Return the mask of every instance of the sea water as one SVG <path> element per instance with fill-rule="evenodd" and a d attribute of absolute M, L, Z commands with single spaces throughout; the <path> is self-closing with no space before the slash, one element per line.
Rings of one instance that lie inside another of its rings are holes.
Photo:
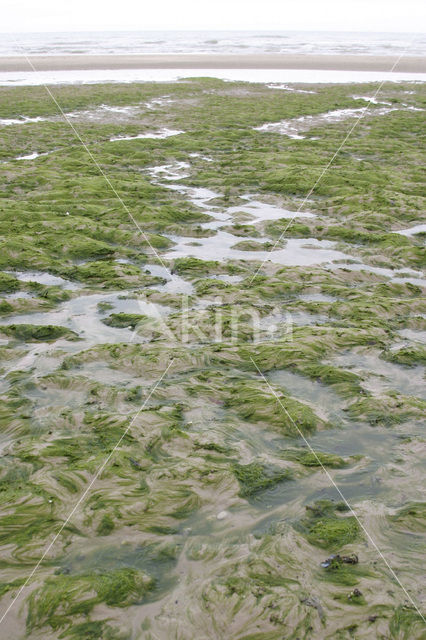
<path fill-rule="evenodd" d="M 426 50 L 426 34 L 393 33 L 290 31 L 119 31 L 115 32 L 80 32 L 0 34 L 0 56 L 29 55 L 79 55 L 180 54 L 298 54 L 364 55 L 415 56 L 424 55 Z"/>

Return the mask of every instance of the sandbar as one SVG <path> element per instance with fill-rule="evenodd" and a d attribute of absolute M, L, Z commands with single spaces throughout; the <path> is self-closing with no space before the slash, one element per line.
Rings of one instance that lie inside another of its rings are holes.
<path fill-rule="evenodd" d="M 146 54 L 144 55 L 99 55 L 35 56 L 10 56 L 0 57 L 0 72 L 21 71 L 95 70 L 132 69 L 296 69 L 388 72 L 395 71 L 413 73 L 426 72 L 426 56 L 407 56 L 399 59 L 393 56 L 343 55 L 259 54 L 242 55 L 236 54 L 220 55 L 198 54 L 168 54 L 156 55 Z"/>

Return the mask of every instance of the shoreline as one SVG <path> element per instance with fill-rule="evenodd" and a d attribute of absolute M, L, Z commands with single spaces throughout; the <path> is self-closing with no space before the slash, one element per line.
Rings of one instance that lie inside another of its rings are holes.
<path fill-rule="evenodd" d="M 281 69 L 391 72 L 419 73 L 426 72 L 426 57 L 421 56 L 403 57 L 393 69 L 397 59 L 393 56 L 340 55 L 258 54 L 242 55 L 238 54 L 222 55 L 199 54 L 121 55 L 106 55 L 31 56 L 27 58 L 23 56 L 0 57 L 0 72 L 90 70 L 147 69 Z"/>

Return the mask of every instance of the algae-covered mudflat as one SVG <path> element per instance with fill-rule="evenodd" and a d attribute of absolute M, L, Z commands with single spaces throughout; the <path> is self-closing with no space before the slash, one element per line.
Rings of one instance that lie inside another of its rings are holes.
<path fill-rule="evenodd" d="M 43 87 L 0 88 L 0 244 L 1 457 L 0 500 L 1 624 L 5 637 L 125 640 L 255 640 L 337 638 L 422 639 L 426 592 L 422 567 L 426 530 L 426 508 L 423 495 L 426 333 L 423 170 L 425 85 L 412 83 L 377 85 L 268 85 L 198 78 L 169 83 L 54 86 L 55 103 Z"/>

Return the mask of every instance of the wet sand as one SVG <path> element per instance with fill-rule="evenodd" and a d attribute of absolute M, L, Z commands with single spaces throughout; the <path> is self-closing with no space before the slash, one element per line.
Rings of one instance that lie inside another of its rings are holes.
<path fill-rule="evenodd" d="M 294 69 L 360 71 L 399 71 L 411 73 L 426 72 L 426 58 L 422 56 L 409 56 L 401 58 L 393 70 L 397 58 L 392 56 L 338 55 L 290 55 L 286 54 L 240 55 L 177 54 L 171 55 L 79 55 L 57 56 L 13 56 L 0 58 L 0 71 L 21 71 L 84 70 L 141 69 Z"/>

